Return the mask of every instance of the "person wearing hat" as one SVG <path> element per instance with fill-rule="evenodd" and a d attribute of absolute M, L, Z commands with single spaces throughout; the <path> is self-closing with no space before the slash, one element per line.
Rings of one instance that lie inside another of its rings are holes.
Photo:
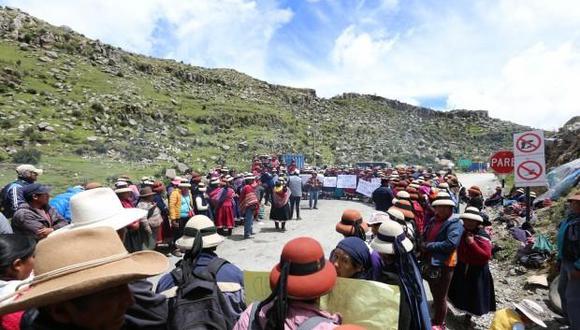
<path fill-rule="evenodd" d="M 483 196 L 481 190 L 478 186 L 471 186 L 467 191 L 467 196 L 466 198 L 467 206 L 471 206 L 476 207 L 480 211 L 483 207 Z"/>
<path fill-rule="evenodd" d="M 317 171 L 313 171 L 311 177 L 307 180 L 306 185 L 308 187 L 309 195 L 309 208 L 312 209 L 317 209 L 317 206 L 319 194 L 323 184 L 320 180 L 316 172 Z"/>
<path fill-rule="evenodd" d="M 456 205 L 449 194 L 445 192 L 439 192 L 436 196 L 431 204 L 434 210 L 434 216 L 426 226 L 423 238 L 421 249 L 424 269 L 423 271 L 429 284 L 433 296 L 434 316 L 432 320 L 433 327 L 444 328 L 447 311 L 447 294 L 457 260 L 457 256 L 456 251 L 461 239 L 463 232 L 463 227 L 459 218 L 453 217 L 453 211 Z"/>
<path fill-rule="evenodd" d="M 255 191 L 256 186 L 255 182 L 255 178 L 252 174 L 245 175 L 245 182 L 240 192 L 240 209 L 244 217 L 244 238 L 246 239 L 250 238 L 253 234 L 253 220 L 257 217 L 259 208 L 259 202 L 258 197 Z"/>
<path fill-rule="evenodd" d="M 484 201 L 484 205 L 487 206 L 491 207 L 499 205 L 501 205 L 503 200 L 502 191 L 502 187 L 498 186 L 497 186 L 494 193 L 488 198 Z"/>
<path fill-rule="evenodd" d="M 372 271 L 371 254 L 367 245 L 364 241 L 357 237 L 346 237 L 338 243 L 335 249 L 331 252 L 329 260 L 335 267 L 338 277 L 359 279 L 372 280 Z"/>
<path fill-rule="evenodd" d="M 300 171 L 296 169 L 291 172 L 288 181 L 288 187 L 290 190 L 291 195 L 290 196 L 290 219 L 292 219 L 295 208 L 297 220 L 301 220 L 300 213 L 300 202 L 302 198 L 303 189 L 303 183 L 301 178 L 299 175 Z"/>
<path fill-rule="evenodd" d="M 227 175 L 222 182 L 220 187 L 212 191 L 209 196 L 212 207 L 214 211 L 214 220 L 219 233 L 226 236 L 231 236 L 234 225 L 235 225 L 234 202 L 235 191 L 231 187 L 231 183 L 233 180 L 232 176 Z"/>
<path fill-rule="evenodd" d="M 213 220 L 213 216 L 209 199 L 209 197 L 207 194 L 207 187 L 204 182 L 198 182 L 196 188 L 192 194 L 194 201 L 193 205 L 194 207 L 194 214 L 199 215 L 204 215 Z"/>
<path fill-rule="evenodd" d="M 160 228 L 160 237 L 161 241 L 158 245 L 158 247 L 162 245 L 162 246 L 167 247 L 172 240 L 173 236 L 172 235 L 171 226 L 169 218 L 169 210 L 167 205 L 166 192 L 166 187 L 161 181 L 157 180 L 153 182 L 152 190 L 155 194 L 153 197 L 153 201 L 159 209 L 163 221 Z"/>
<path fill-rule="evenodd" d="M 580 225 L 580 192 L 578 192 L 567 199 L 569 206 L 569 210 L 566 218 L 560 223 L 557 237 L 558 249 L 558 258 L 560 269 L 560 278 L 558 290 L 562 303 L 562 308 L 569 322 L 572 330 L 580 328 Z"/>
<path fill-rule="evenodd" d="M 368 229 L 368 225 L 363 219 L 361 213 L 357 210 L 352 209 L 348 209 L 343 212 L 340 220 L 334 229 L 345 237 L 355 236 L 364 241 L 366 240 L 366 233 Z"/>
<path fill-rule="evenodd" d="M 260 176 L 260 182 L 262 183 L 263 189 L 263 193 L 259 196 L 260 198 L 260 204 L 262 201 L 262 197 L 264 200 L 264 204 L 267 206 L 271 202 L 272 196 L 273 191 L 275 183 L 273 174 L 272 174 L 268 168 L 264 167 L 262 174 Z"/>
<path fill-rule="evenodd" d="M 286 225 L 286 221 L 290 219 L 290 204 L 289 206 L 290 191 L 286 185 L 284 179 L 280 178 L 276 183 L 272 196 L 272 206 L 270 212 L 270 219 L 274 221 L 276 230 L 286 231 L 285 227 Z"/>
<path fill-rule="evenodd" d="M 156 195 L 151 186 L 146 186 L 140 189 L 140 198 L 136 207 L 147 211 L 147 215 L 140 219 L 142 231 L 141 234 L 141 239 L 147 249 L 154 249 L 158 241 L 161 242 L 161 234 L 160 229 L 163 222 L 163 218 L 161 214 L 161 211 L 154 200 Z"/>
<path fill-rule="evenodd" d="M 425 209 L 421 203 L 425 201 L 420 197 L 419 192 L 416 187 L 407 187 L 407 191 L 409 194 L 409 201 L 413 209 L 414 217 L 415 228 L 417 233 L 417 237 L 421 237 L 423 233 L 426 221 L 425 216 Z"/>
<path fill-rule="evenodd" d="M 264 301 L 252 303 L 242 314 L 233 329 L 240 330 L 266 329 L 271 330 L 295 330 L 303 323 L 315 321 L 310 329 L 322 330 L 333 329 L 342 322 L 341 316 L 320 310 L 317 305 L 318 299 L 332 290 L 336 282 L 337 274 L 334 266 L 324 258 L 324 252 L 319 242 L 309 237 L 298 237 L 285 244 L 281 254 L 280 261 L 270 272 L 270 286 L 273 292 Z"/>
<path fill-rule="evenodd" d="M 492 256 L 492 243 L 489 236 L 483 227 L 483 220 L 477 207 L 470 206 L 465 209 L 464 213 L 460 214 L 460 218 L 463 222 L 464 232 L 457 250 L 458 261 L 452 278 L 449 291 L 448 296 L 454 307 L 467 312 L 465 321 L 468 325 L 471 321 L 471 315 L 480 316 L 496 310 L 495 294 L 493 280 L 489 267 L 489 261 Z"/>
<path fill-rule="evenodd" d="M 397 223 L 393 221 L 386 221 L 382 223 L 376 236 L 371 243 L 371 248 L 378 253 L 382 260 L 382 267 L 380 275 L 377 281 L 399 287 L 400 294 L 398 329 L 408 329 L 431 330 L 431 323 L 427 299 L 423 286 L 423 282 L 417 261 L 413 252 L 413 243 L 406 236 L 402 227 Z"/>
<path fill-rule="evenodd" d="M 116 232 L 109 227 L 72 230 L 58 235 L 52 235 L 38 243 L 35 253 L 34 278 L 30 285 L 19 288 L 14 296 L 4 297 L 0 304 L 0 315 L 22 310 L 37 308 L 38 314 L 30 328 L 37 329 L 85 329 L 89 327 L 95 329 L 121 329 L 126 321 L 126 312 L 135 302 L 128 284 L 136 280 L 142 279 L 162 273 L 169 266 L 166 257 L 154 251 L 144 251 L 130 254 L 126 251 Z"/>
<path fill-rule="evenodd" d="M 190 189 L 191 185 L 187 179 L 182 179 L 177 188 L 173 190 L 169 198 L 169 218 L 171 222 L 171 226 L 173 233 L 173 246 L 172 253 L 177 257 L 181 257 L 181 252 L 175 246 L 175 241 L 181 236 L 186 223 L 193 214 L 193 201 Z"/>
<path fill-rule="evenodd" d="M 29 164 L 18 165 L 16 169 L 17 176 L 17 180 L 5 186 L 0 192 L 0 196 L 2 212 L 6 218 L 11 219 L 19 206 L 25 202 L 22 190 L 23 187 L 30 184 L 35 183 L 38 177 L 43 174 L 43 170 Z"/>
<path fill-rule="evenodd" d="M 389 186 L 389 179 L 385 178 L 381 178 L 381 186 L 374 190 L 372 194 L 372 199 L 375 205 L 375 209 L 378 211 L 386 212 L 392 205 L 393 196 L 393 192 Z"/>
<path fill-rule="evenodd" d="M 178 263 L 176 267 L 182 267 L 182 270 L 191 272 L 192 274 L 203 273 L 211 263 L 221 261 L 216 252 L 217 247 L 224 241 L 224 237 L 217 233 L 217 229 L 211 219 L 203 215 L 194 215 L 187 223 L 185 227 L 183 236 L 176 241 L 176 245 L 183 253 L 183 259 Z M 239 291 L 244 286 L 243 277 L 243 272 L 236 266 L 226 261 L 218 270 L 216 274 L 216 281 L 219 283 L 232 283 L 239 289 L 230 291 Z M 157 293 L 166 291 L 177 285 L 172 273 L 167 273 L 161 277 L 156 288 Z M 237 303 L 233 296 L 228 296 L 232 306 L 240 306 L 240 301 L 243 305 L 243 297 L 237 297 Z M 236 313 L 241 313 L 245 307 L 245 304 L 243 308 L 237 308 Z"/>
<path fill-rule="evenodd" d="M 51 189 L 47 186 L 35 183 L 22 187 L 22 193 L 24 197 L 25 203 L 21 204 L 15 213 L 11 223 L 14 233 L 33 236 L 38 240 L 46 238 L 49 234 L 58 229 L 67 225 L 66 221 L 61 215 L 57 213 L 55 209 L 49 205 L 50 195 Z"/>
<path fill-rule="evenodd" d="M 542 314 L 544 314 L 544 309 L 536 302 L 528 299 L 524 299 L 518 303 L 514 303 L 514 308 L 505 308 L 500 310 L 495 313 L 493 320 L 491 324 L 490 330 L 516 330 L 525 329 L 528 327 L 533 327 L 537 325 L 546 329 L 547 325 L 542 320 Z"/>

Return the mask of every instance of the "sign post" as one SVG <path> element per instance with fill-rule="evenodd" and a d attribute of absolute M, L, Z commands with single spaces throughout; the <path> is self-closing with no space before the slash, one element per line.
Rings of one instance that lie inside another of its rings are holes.
<path fill-rule="evenodd" d="M 545 168 L 544 137 L 543 131 L 539 130 L 536 130 L 515 134 L 513 138 L 514 150 L 514 167 L 515 185 L 518 187 L 525 187 L 526 203 L 526 224 L 529 226 L 531 203 L 530 198 L 530 187 L 547 185 L 546 172 Z"/>

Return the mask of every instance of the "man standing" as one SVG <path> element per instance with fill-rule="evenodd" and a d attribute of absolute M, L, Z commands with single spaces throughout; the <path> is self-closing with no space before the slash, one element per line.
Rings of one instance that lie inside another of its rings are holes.
<path fill-rule="evenodd" d="M 64 218 L 53 208 L 49 205 L 50 193 L 50 188 L 46 186 L 34 183 L 26 186 L 22 188 L 22 193 L 24 197 L 25 203 L 22 203 L 14 215 L 12 222 L 12 227 L 15 233 L 33 236 L 38 240 L 44 239 L 55 230 L 63 227 L 68 224 Z"/>
<path fill-rule="evenodd" d="M 291 193 L 290 200 L 290 220 L 293 217 L 294 209 L 296 209 L 296 214 L 297 220 L 301 220 L 300 213 L 300 202 L 302 195 L 302 180 L 299 175 L 299 171 L 297 169 L 290 173 L 288 184 Z"/>
<path fill-rule="evenodd" d="M 558 259 L 560 263 L 560 277 L 558 290 L 562 303 L 562 308 L 568 320 L 571 329 L 580 329 L 580 245 L 579 241 L 580 235 L 580 193 L 577 193 L 568 199 L 570 206 L 570 211 L 566 219 L 561 222 L 557 238 L 558 246 Z"/>
<path fill-rule="evenodd" d="M 381 186 L 375 190 L 372 194 L 372 199 L 375 205 L 375 209 L 379 211 L 385 212 L 392 206 L 393 194 L 391 189 L 389 186 L 389 180 L 386 178 L 381 178 Z"/>
<path fill-rule="evenodd" d="M 2 212 L 8 219 L 12 218 L 19 206 L 25 202 L 22 192 L 22 187 L 35 182 L 38 176 L 43 174 L 43 169 L 38 169 L 34 166 L 29 164 L 24 164 L 16 167 L 17 176 L 17 180 L 5 186 L 0 194 L 0 198 L 2 199 Z"/>
<path fill-rule="evenodd" d="M 309 187 L 309 208 L 312 209 L 312 208 L 317 209 L 318 196 L 321 188 L 322 187 L 322 183 L 318 178 L 316 171 L 312 171 L 312 176 L 308 179 L 307 184 Z"/>

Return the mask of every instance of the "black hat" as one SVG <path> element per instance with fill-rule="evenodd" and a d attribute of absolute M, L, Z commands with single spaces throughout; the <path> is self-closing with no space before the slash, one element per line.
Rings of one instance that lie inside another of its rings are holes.
<path fill-rule="evenodd" d="M 51 192 L 51 188 L 45 185 L 34 183 L 26 185 L 22 188 L 22 192 L 25 199 L 29 200 L 33 195 L 38 194 L 43 194 Z"/>

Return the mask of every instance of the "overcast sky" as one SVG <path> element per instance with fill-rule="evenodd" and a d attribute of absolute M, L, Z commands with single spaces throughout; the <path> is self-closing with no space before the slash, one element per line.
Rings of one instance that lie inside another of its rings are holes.
<path fill-rule="evenodd" d="M 379 95 L 418 105 L 444 110 L 459 108 L 488 110 L 491 116 L 549 130 L 559 127 L 574 115 L 580 114 L 580 2 L 573 0 L 384 0 L 380 1 L 324 0 L 253 1 L 247 0 L 122 0 L 0 0 L 0 4 L 14 6 L 56 25 L 66 25 L 88 36 L 138 53 L 179 60 L 198 66 L 232 68 L 272 83 L 316 89 L 319 96 L 330 97 L 345 92 L 356 92 Z"/>

